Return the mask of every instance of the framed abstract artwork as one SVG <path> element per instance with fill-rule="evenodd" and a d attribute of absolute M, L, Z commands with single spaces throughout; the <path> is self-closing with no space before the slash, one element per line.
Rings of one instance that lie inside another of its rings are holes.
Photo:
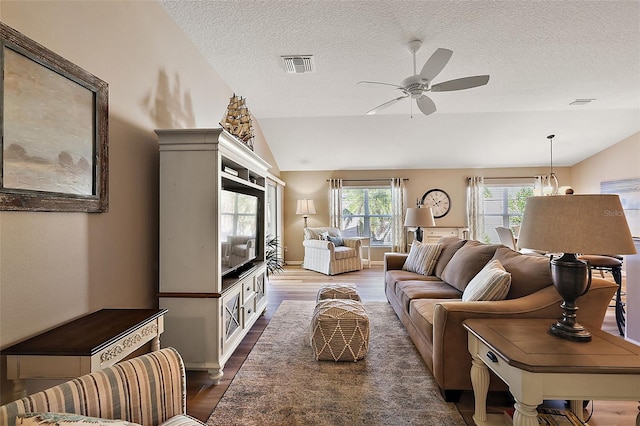
<path fill-rule="evenodd" d="M 0 67 L 2 74 L 0 85 L 0 134 L 2 143 L 0 169 L 0 210 L 35 211 L 104 212 L 108 210 L 108 87 L 107 83 L 4 24 L 0 22 Z"/>

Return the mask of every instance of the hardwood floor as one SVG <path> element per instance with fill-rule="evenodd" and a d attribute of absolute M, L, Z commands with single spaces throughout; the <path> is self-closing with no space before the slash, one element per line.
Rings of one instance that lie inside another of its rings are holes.
<path fill-rule="evenodd" d="M 267 311 L 258 320 L 225 366 L 224 376 L 219 385 L 213 386 L 205 372 L 187 371 L 187 408 L 188 414 L 205 422 L 226 390 L 262 332 L 283 300 L 315 300 L 316 292 L 321 285 L 327 283 L 355 283 L 363 301 L 386 301 L 383 285 L 383 271 L 381 266 L 374 266 L 370 269 L 333 276 L 328 276 L 288 265 L 283 273 L 271 276 L 267 292 Z M 588 405 L 585 419 L 593 409 L 593 414 L 589 421 L 589 426 L 627 426 L 635 424 L 635 418 L 638 411 L 638 402 L 630 401 L 594 401 Z M 473 392 L 464 392 L 460 402 L 456 404 L 468 425 L 472 425 L 473 405 Z M 506 394 L 489 394 L 488 411 L 500 413 L 511 404 Z M 602 329 L 618 336 L 613 307 L 608 310 Z M 548 405 L 560 408 L 562 402 L 550 401 Z"/>

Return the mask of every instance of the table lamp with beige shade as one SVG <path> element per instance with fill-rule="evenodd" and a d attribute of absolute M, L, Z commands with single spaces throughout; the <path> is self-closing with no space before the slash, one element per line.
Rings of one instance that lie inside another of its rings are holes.
<path fill-rule="evenodd" d="M 524 215 L 519 234 L 518 245 L 523 248 L 543 250 L 549 253 L 559 253 L 552 256 L 550 262 L 552 282 L 562 297 L 563 318 L 551 326 L 550 332 L 559 337 L 569 340 L 582 342 L 591 341 L 591 335 L 576 319 L 576 300 L 588 291 L 591 281 L 591 270 L 588 262 L 577 259 L 576 254 L 615 254 L 620 255 L 636 253 L 631 235 L 619 197 L 614 194 L 586 194 L 582 195 L 568 195 L 529 197 L 526 203 Z"/>
<path fill-rule="evenodd" d="M 417 241 L 422 242 L 423 238 L 423 232 L 421 228 L 428 227 L 435 227 L 435 222 L 432 209 L 429 207 L 419 207 L 417 208 L 407 208 L 404 225 L 406 227 L 416 227 L 414 234 L 414 239 Z"/>
<path fill-rule="evenodd" d="M 297 201 L 296 212 L 297 215 L 303 215 L 304 221 L 304 227 L 307 228 L 307 221 L 308 215 L 312 215 L 316 214 L 316 211 L 313 199 L 301 199 Z"/>

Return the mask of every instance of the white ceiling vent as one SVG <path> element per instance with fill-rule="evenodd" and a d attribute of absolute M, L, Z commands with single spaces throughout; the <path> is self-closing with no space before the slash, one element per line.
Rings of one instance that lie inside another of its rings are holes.
<path fill-rule="evenodd" d="M 307 73 L 315 71 L 313 61 L 313 55 L 297 55 L 295 56 L 282 56 L 282 58 L 286 72 L 289 73 Z"/>
<path fill-rule="evenodd" d="M 595 100 L 597 100 L 594 98 L 579 98 L 581 99 L 577 99 L 570 103 L 570 105 L 575 105 L 577 106 L 586 105 Z"/>

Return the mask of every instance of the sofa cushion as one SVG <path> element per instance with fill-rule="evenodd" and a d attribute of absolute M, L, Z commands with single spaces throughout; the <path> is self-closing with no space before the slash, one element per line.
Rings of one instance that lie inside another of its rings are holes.
<path fill-rule="evenodd" d="M 442 249 L 434 268 L 434 273 L 437 278 L 442 278 L 442 274 L 446 266 L 453 256 L 467 241 L 456 237 L 443 237 L 439 239 L 438 243 L 442 245 Z"/>
<path fill-rule="evenodd" d="M 403 270 L 414 272 L 424 275 L 431 275 L 436 262 L 443 246 L 439 244 L 425 244 L 415 241 L 412 245 L 408 256 L 403 266 Z"/>
<path fill-rule="evenodd" d="M 492 258 L 497 248 L 503 246 L 498 244 L 494 245 L 484 244 L 474 240 L 470 240 L 454 254 L 442 273 L 442 280 L 461 291 L 465 289 L 468 284 Z"/>
<path fill-rule="evenodd" d="M 549 258 L 543 256 L 527 255 L 519 253 L 505 247 L 501 247 L 496 250 L 493 259 L 499 260 L 503 266 L 511 275 L 511 285 L 508 293 L 505 299 L 513 299 L 525 296 L 533 293 L 553 284 L 551 277 Z"/>
<path fill-rule="evenodd" d="M 388 270 L 385 276 L 385 280 L 386 286 L 390 288 L 395 294 L 397 283 L 410 280 L 417 281 L 442 281 L 436 277 L 432 275 L 426 276 L 412 272 L 400 270 Z"/>
<path fill-rule="evenodd" d="M 410 302 L 415 299 L 459 299 L 462 293 L 458 290 L 454 288 L 442 281 L 403 281 L 396 284 L 395 295 L 401 302 L 405 310 L 408 310 Z"/>
<path fill-rule="evenodd" d="M 503 300 L 506 296 L 509 290 L 511 282 L 511 274 L 506 271 L 499 260 L 492 260 L 469 282 L 462 295 L 462 301 L 486 301 Z"/>
<path fill-rule="evenodd" d="M 415 326 L 428 340 L 433 345 L 433 321 L 436 305 L 442 302 L 442 299 L 416 299 L 411 302 L 409 306 L 409 316 Z"/>
<path fill-rule="evenodd" d="M 334 252 L 336 261 L 337 260 L 344 259 L 354 257 L 357 255 L 356 250 L 352 248 L 344 246 L 337 246 L 339 247 L 335 247 L 335 251 Z"/>

